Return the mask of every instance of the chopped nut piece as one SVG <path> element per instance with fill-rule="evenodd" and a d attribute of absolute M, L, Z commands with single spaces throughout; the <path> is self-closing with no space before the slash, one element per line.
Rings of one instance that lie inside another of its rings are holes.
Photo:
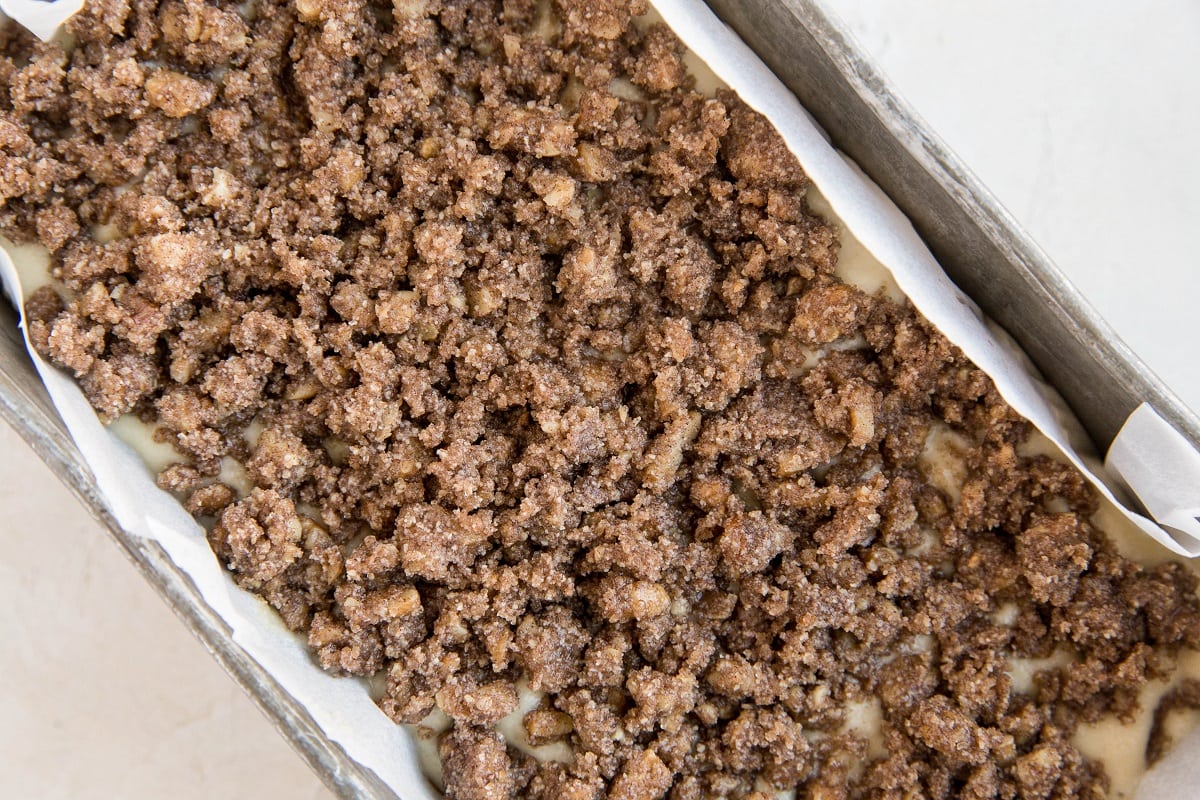
<path fill-rule="evenodd" d="M 210 85 L 171 70 L 158 70 L 146 79 L 144 88 L 149 102 L 169 117 L 180 118 L 194 113 L 211 104 L 214 93 Z"/>
<path fill-rule="evenodd" d="M 572 719 L 569 714 L 551 710 L 534 710 L 525 715 L 522 724 L 532 744 L 538 746 L 563 737 L 571 733 L 574 728 Z"/>

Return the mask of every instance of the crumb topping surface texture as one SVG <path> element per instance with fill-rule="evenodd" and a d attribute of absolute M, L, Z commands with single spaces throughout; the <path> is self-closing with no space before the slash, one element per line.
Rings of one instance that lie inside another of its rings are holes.
<path fill-rule="evenodd" d="M 1100 798 L 1108 779 L 1071 741 L 1081 724 L 1134 717 L 1143 685 L 1171 676 L 1179 650 L 1200 645 L 1196 576 L 1182 564 L 1137 565 L 1091 522 L 1099 501 L 1075 469 L 1025 448 L 1031 429 L 999 398 L 989 379 L 907 305 L 837 278 L 838 232 L 807 205 L 808 180 L 771 125 L 728 92 L 698 93 L 675 36 L 662 26 L 631 24 L 643 0 L 435 0 L 89 1 L 61 41 L 43 45 L 11 24 L 0 29 L 0 231 L 17 241 L 40 241 L 52 255 L 53 284 L 36 290 L 25 305 L 34 347 L 75 376 L 104 420 L 136 414 L 182 455 L 158 480 L 209 526 L 211 546 L 239 584 L 272 604 L 328 671 L 384 678 L 378 705 L 399 723 L 448 720 L 436 743 L 450 800 L 696 800 L 731 797 L 894 798 Z M 1200 684 L 1184 683 L 1158 711 L 1163 719 L 1200 701 Z M 1013 684 L 1016 659 L 1046 663 L 1027 683 Z M 526 747 L 502 732 L 516 713 Z M 1158 724 L 1148 756 L 1170 746 Z"/>

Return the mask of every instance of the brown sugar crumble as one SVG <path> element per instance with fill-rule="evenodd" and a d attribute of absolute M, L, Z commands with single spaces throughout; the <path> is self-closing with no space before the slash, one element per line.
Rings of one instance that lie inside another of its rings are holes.
<path fill-rule="evenodd" d="M 1145 568 L 1125 558 L 1091 521 L 1098 500 L 1075 469 L 1021 452 L 1031 428 L 1002 401 L 989 380 L 911 308 L 839 280 L 837 232 L 807 206 L 807 178 L 770 124 L 728 92 L 698 93 L 667 28 L 632 24 L 644 0 L 260 0 L 254 2 L 92 0 L 68 25 L 74 47 L 40 43 L 10 23 L 0 28 L 0 231 L 49 249 L 56 286 L 38 289 L 25 305 L 35 348 L 75 376 L 103 419 L 136 413 L 189 459 L 162 472 L 160 483 L 211 524 L 211 546 L 239 584 L 272 604 L 328 671 L 387 678 L 380 706 L 396 722 L 419 723 L 437 707 L 453 721 L 437 743 L 450 800 L 688 800 L 771 797 L 787 789 L 809 798 L 1102 798 L 1106 772 L 1071 743 L 1080 724 L 1135 715 L 1141 686 L 1172 674 L 1178 651 L 1200 645 L 1196 576 L 1178 563 Z M 922 465 L 933 430 L 949 429 L 967 443 L 962 492 L 945 492 Z M 543 695 L 521 723 L 531 742 L 569 745 L 568 761 L 537 760 L 505 741 L 496 722 L 518 710 L 522 686 Z M 1066 650 L 1067 665 L 1042 669 L 1029 691 L 1014 686 L 1007 658 L 1046 658 Z M 878 742 L 850 722 L 853 706 L 878 708 Z M 226 459 L 244 466 L 248 491 L 219 479 Z M 1159 714 L 1199 701 L 1190 683 Z"/>

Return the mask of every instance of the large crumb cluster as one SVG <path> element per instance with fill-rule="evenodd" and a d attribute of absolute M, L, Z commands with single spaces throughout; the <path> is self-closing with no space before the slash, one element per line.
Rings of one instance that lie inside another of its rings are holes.
<path fill-rule="evenodd" d="M 1171 672 L 1178 649 L 1200 644 L 1195 576 L 1177 563 L 1146 569 L 1126 560 L 1090 521 L 1097 502 L 1077 472 L 1048 458 L 1021 455 L 1029 429 L 1000 399 L 988 379 L 910 308 L 836 279 L 837 235 L 805 205 L 806 177 L 770 125 L 728 93 L 698 94 L 669 30 L 630 24 L 643 0 L 306 0 L 253 2 L 91 0 L 69 26 L 75 47 L 38 43 L 11 24 L 0 29 L 0 230 L 48 247 L 58 288 L 38 290 L 26 305 L 35 347 L 76 377 L 104 419 L 135 412 L 187 457 L 159 479 L 211 526 L 212 547 L 240 585 L 265 597 L 332 672 L 387 676 L 380 707 L 397 722 L 418 723 L 438 707 L 454 721 L 438 743 L 449 799 L 632 800 L 772 797 L 780 789 L 808 798 L 1097 798 L 1105 792 L 1104 771 L 1070 742 L 1080 723 L 1135 714 L 1140 687 Z M 538 761 L 507 744 L 495 724 L 518 707 L 518 683 L 545 695 L 522 722 L 532 743 L 567 742 L 569 761 Z M 965 444 L 962 486 L 938 485 L 924 456 L 932 432 L 950 430 Z M 1027 692 L 1014 686 L 1006 660 L 1058 654 L 1067 665 L 1045 667 Z M 847 709 L 877 707 L 883 736 L 872 742 Z M 244 467 L 251 489 L 220 482 L 230 458 Z M 1159 714 L 1197 700 L 1187 684 Z"/>

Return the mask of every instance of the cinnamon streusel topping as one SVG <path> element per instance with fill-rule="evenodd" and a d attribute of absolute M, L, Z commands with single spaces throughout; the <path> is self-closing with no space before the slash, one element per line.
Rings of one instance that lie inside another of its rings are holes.
<path fill-rule="evenodd" d="M 1071 744 L 1079 724 L 1136 713 L 1140 687 L 1172 672 L 1177 651 L 1200 644 L 1195 575 L 1179 564 L 1139 567 L 1090 522 L 1098 500 L 1074 468 L 1022 451 L 1031 428 L 1000 399 L 989 380 L 911 308 L 837 278 L 838 234 L 806 204 L 807 178 L 772 126 L 728 92 L 697 93 L 669 29 L 631 24 L 644 0 L 434 0 L 90 1 L 68 25 L 75 45 L 40 44 L 11 24 L 0 28 L 0 230 L 49 249 L 58 286 L 39 289 L 25 305 L 34 346 L 77 379 L 103 419 L 136 413 L 188 458 L 159 479 L 211 527 L 211 546 L 239 584 L 272 604 L 328 671 L 387 678 L 380 707 L 397 722 L 420 723 L 437 707 L 454 721 L 439 742 L 447 797 L 458 800 L 632 800 L 770 797 L 784 789 L 812 798 L 1096 798 L 1105 792 L 1104 769 Z M 567 743 L 569 760 L 536 760 L 497 732 L 526 687 L 543 698 L 522 720 L 531 743 Z M 963 481 L 950 489 L 930 476 L 927 441 L 944 433 L 962 442 Z M 1068 665 L 1043 669 L 1029 692 L 1015 687 L 1007 663 L 1066 651 Z M 851 722 L 850 708 L 875 707 L 882 721 L 878 742 Z M 243 466 L 249 488 L 219 480 L 230 458 Z M 1161 712 L 1197 702 L 1190 683 Z"/>

